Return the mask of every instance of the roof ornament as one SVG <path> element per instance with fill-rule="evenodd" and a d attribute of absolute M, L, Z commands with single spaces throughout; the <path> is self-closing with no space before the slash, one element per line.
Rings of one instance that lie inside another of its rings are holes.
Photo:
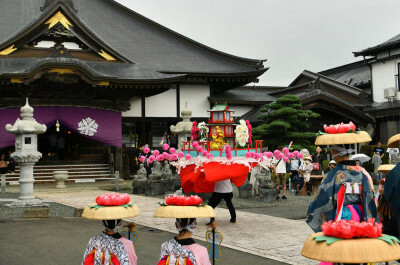
<path fill-rule="evenodd" d="M 55 2 L 61 2 L 68 6 L 69 7 L 76 13 L 77 13 L 77 11 L 74 7 L 74 5 L 73 0 L 46 0 L 44 4 L 45 5 L 41 7 L 40 10 L 43 11 L 53 4 Z"/>

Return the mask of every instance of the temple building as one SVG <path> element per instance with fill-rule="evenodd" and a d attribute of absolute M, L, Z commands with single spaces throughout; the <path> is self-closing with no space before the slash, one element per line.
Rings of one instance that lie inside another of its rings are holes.
<path fill-rule="evenodd" d="M 158 147 L 165 137 L 173 137 L 168 128 L 179 121 L 182 108 L 191 108 L 193 119 L 206 120 L 208 116 L 207 112 L 212 106 L 209 99 L 225 91 L 258 81 L 258 77 L 269 69 L 263 66 L 264 60 L 242 58 L 213 49 L 179 34 L 135 12 L 112 0 L 22 0 L 16 1 L 4 0 L 0 12 L 0 86 L 0 148 L 6 149 L 13 145 L 13 138 L 5 133 L 4 124 L 13 123 L 18 116 L 19 108 L 24 105 L 26 96 L 35 110 L 35 116 L 38 121 L 47 125 L 49 129 L 39 140 L 39 150 L 45 154 L 43 160 L 50 159 L 58 149 L 64 147 L 65 153 L 59 155 L 65 160 L 101 159 L 107 146 L 112 146 L 117 156 L 117 162 L 121 160 L 121 148 L 124 143 L 128 147 L 135 147 L 145 144 Z"/>

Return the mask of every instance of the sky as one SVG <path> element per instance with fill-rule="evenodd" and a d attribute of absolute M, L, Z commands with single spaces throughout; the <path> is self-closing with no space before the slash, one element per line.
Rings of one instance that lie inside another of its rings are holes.
<path fill-rule="evenodd" d="M 120 3 L 160 24 L 212 48 L 237 56 L 255 59 L 267 59 L 264 65 L 271 68 L 261 76 L 258 85 L 277 86 L 287 86 L 304 70 L 317 72 L 360 60 L 360 57 L 355 58 L 352 53 L 381 43 L 395 36 L 400 34 L 400 0 L 262 0 L 116 0 Z"/>

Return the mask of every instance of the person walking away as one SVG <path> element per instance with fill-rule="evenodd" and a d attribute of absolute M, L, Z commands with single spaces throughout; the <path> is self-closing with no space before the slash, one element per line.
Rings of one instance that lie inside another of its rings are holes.
<path fill-rule="evenodd" d="M 289 160 L 289 165 L 288 165 L 290 172 L 291 183 L 288 184 L 291 185 L 291 190 L 294 192 L 296 189 L 296 182 L 299 182 L 299 172 L 297 171 L 300 166 L 301 161 L 300 160 L 299 158 L 295 157 L 294 158 Z"/>
<path fill-rule="evenodd" d="M 331 160 L 328 166 L 325 170 L 324 173 L 326 174 L 330 171 L 336 167 L 336 164 L 335 160 Z"/>
<path fill-rule="evenodd" d="M 300 181 L 298 188 L 296 192 L 296 196 L 300 191 L 305 183 L 306 183 L 307 193 L 308 196 L 311 196 L 311 187 L 310 178 L 312 170 L 312 163 L 311 165 L 312 158 L 309 156 L 307 156 L 303 159 L 304 161 L 300 166 L 298 170 L 299 173 L 301 174 Z"/>
<path fill-rule="evenodd" d="M 215 183 L 214 191 L 208 203 L 208 205 L 215 209 L 221 201 L 222 199 L 225 201 L 230 213 L 231 218 L 229 222 L 234 223 L 236 222 L 236 212 L 232 202 L 233 194 L 233 190 L 231 182 L 229 178 L 228 180 L 219 181 Z M 210 218 L 210 222 L 206 224 L 209 225 L 214 221 L 214 218 Z"/>
<path fill-rule="evenodd" d="M 288 198 L 285 196 L 286 190 L 286 162 L 282 159 L 277 160 L 274 156 L 274 158 L 272 163 L 273 165 L 273 169 L 275 173 L 275 181 L 277 192 L 276 200 L 277 198 L 277 201 L 280 197 L 279 198 L 280 190 L 280 185 L 282 185 L 282 191 L 283 189 L 282 195 L 282 199 L 286 200 Z M 278 146 L 278 150 L 282 152 L 283 147 L 282 146 Z"/>

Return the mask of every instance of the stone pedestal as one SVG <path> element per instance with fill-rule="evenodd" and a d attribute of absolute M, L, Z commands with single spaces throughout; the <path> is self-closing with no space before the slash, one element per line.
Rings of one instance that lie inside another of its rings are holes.
<path fill-rule="evenodd" d="M 132 193 L 135 194 L 146 194 L 146 191 L 147 181 L 138 181 L 134 180 L 132 183 Z"/>
<path fill-rule="evenodd" d="M 276 200 L 276 190 L 274 189 L 270 189 L 262 188 L 259 190 L 260 200 L 262 202 L 271 202 Z"/>
<path fill-rule="evenodd" d="M 153 183 L 148 183 L 147 188 L 146 194 L 149 196 L 155 196 L 164 195 L 166 191 L 166 188 L 165 183 L 159 182 L 151 182 Z"/>
<path fill-rule="evenodd" d="M 53 171 L 53 177 L 56 181 L 56 188 L 59 189 L 65 189 L 66 187 L 65 182 L 69 176 L 68 173 L 68 171 Z"/>
<path fill-rule="evenodd" d="M 34 200 L 35 198 L 34 194 L 33 193 L 34 188 L 33 184 L 35 180 L 34 181 L 33 174 L 33 167 L 35 163 L 19 163 L 20 165 L 20 178 L 18 181 L 20 184 L 20 194 L 18 198 L 20 200 Z"/>
<path fill-rule="evenodd" d="M 250 198 L 252 193 L 251 194 L 252 190 L 252 185 L 247 183 L 244 183 L 242 186 L 238 187 L 239 194 L 239 198 L 241 198 L 245 199 Z"/>

